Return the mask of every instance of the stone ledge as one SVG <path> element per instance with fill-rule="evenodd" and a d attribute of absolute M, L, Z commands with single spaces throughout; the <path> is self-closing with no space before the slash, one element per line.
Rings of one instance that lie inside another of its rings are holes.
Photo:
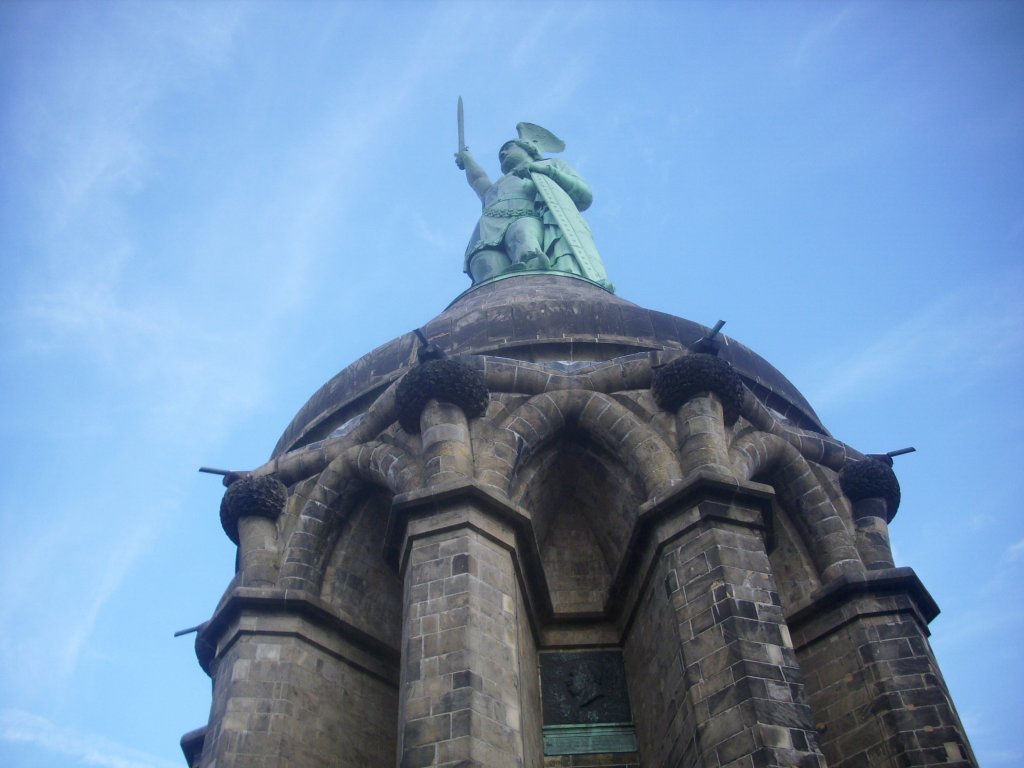
<path fill-rule="evenodd" d="M 858 577 L 844 575 L 813 593 L 809 600 L 798 606 L 787 617 L 787 622 L 794 636 L 797 648 L 801 648 L 819 640 L 858 618 L 874 615 L 883 615 L 902 612 L 911 612 L 920 624 L 925 635 L 929 634 L 927 626 L 940 612 L 939 607 L 911 567 L 899 567 L 880 571 L 872 571 Z M 852 603 L 862 599 L 883 601 L 882 605 L 866 606 L 855 606 L 849 611 L 843 611 Z M 817 619 L 821 625 L 816 631 L 812 626 Z"/>
<path fill-rule="evenodd" d="M 686 503 L 691 498 L 703 494 L 705 498 L 730 501 L 738 497 L 746 497 L 759 502 L 765 511 L 770 510 L 770 504 L 775 495 L 771 486 L 759 483 L 738 480 L 733 477 L 712 472 L 701 468 L 683 477 L 683 478 L 640 506 L 638 520 L 642 522 Z"/>
<path fill-rule="evenodd" d="M 214 658 L 232 645 L 241 634 L 291 635 L 298 637 L 344 662 L 392 685 L 397 685 L 397 669 L 400 662 L 400 651 L 355 626 L 338 615 L 330 605 L 321 599 L 304 592 L 271 588 L 237 587 L 217 609 L 209 621 L 199 630 L 197 638 L 197 655 L 200 665 L 209 676 Z M 260 627 L 259 616 L 292 617 L 307 621 L 314 626 L 333 634 L 346 644 L 389 667 L 393 665 L 396 673 L 394 679 L 383 671 L 374 669 L 295 631 L 287 632 L 267 626 Z M 222 642 L 226 633 L 233 628 L 235 634 L 226 642 Z M 243 620 L 246 614 L 255 614 L 255 620 L 247 623 Z"/>

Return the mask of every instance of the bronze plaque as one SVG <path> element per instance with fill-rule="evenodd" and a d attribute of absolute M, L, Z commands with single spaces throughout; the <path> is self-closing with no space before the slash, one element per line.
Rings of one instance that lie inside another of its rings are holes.
<path fill-rule="evenodd" d="M 632 718 L 627 693 L 621 652 L 616 650 L 596 651 L 544 652 L 540 656 L 544 725 L 616 723 L 630 723 Z"/>

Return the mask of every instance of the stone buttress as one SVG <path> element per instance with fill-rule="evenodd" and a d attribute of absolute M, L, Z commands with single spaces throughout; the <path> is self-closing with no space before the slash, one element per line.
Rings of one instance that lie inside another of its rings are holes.
<path fill-rule="evenodd" d="M 929 645 L 928 624 L 939 610 L 911 569 L 894 567 L 888 531 L 901 499 L 890 458 L 864 455 L 831 437 L 802 397 L 772 366 L 729 338 L 708 345 L 703 326 L 637 307 L 581 279 L 534 275 L 499 281 L 471 291 L 423 329 L 430 355 L 412 333 L 374 351 L 329 382 L 295 418 L 267 466 L 231 479 L 220 513 L 226 531 L 239 546 L 237 576 L 197 638 L 197 654 L 214 683 L 209 724 L 182 739 L 189 765 L 207 768 L 254 766 L 485 766 L 489 768 L 557 766 L 970 766 L 977 765 Z"/>

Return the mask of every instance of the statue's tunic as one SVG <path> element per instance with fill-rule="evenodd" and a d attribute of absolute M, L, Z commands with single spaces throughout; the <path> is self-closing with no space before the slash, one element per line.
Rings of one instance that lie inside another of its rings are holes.
<path fill-rule="evenodd" d="M 553 263 L 563 256 L 568 257 L 559 264 L 559 270 L 578 272 L 578 266 L 554 218 L 548 210 L 535 185 L 529 178 L 523 179 L 510 173 L 503 176 L 484 193 L 482 203 L 483 211 L 466 249 L 464 269 L 468 272 L 473 254 L 486 249 L 504 250 L 502 244 L 507 229 L 512 222 L 525 216 L 537 217 L 544 226 L 543 249 Z M 560 178 L 567 178 L 573 182 L 567 186 L 559 183 L 579 209 L 581 205 L 578 190 L 587 189 L 585 184 L 567 163 L 556 159 L 547 159 L 536 164 L 553 166 L 559 173 Z M 571 262 L 573 269 L 566 269 Z"/>

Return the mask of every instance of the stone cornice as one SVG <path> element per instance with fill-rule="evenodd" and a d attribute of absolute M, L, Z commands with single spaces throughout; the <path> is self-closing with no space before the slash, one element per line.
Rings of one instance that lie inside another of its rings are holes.
<path fill-rule="evenodd" d="M 282 615 L 298 617 L 334 635 L 346 644 L 389 666 L 399 664 L 400 651 L 342 618 L 332 606 L 318 597 L 302 592 L 272 588 L 237 587 L 218 607 L 211 619 L 202 626 L 197 635 L 196 652 L 201 666 L 209 675 L 215 657 L 225 652 L 237 639 L 241 633 L 282 634 L 257 618 L 262 616 Z M 334 649 L 306 637 L 308 642 L 319 647 L 326 652 L 391 684 L 397 684 L 397 680 Z M 255 621 L 244 627 L 245 615 L 257 616 Z M 233 628 L 235 632 L 229 637 L 224 636 Z"/>
<path fill-rule="evenodd" d="M 939 607 L 911 567 L 900 567 L 879 571 L 872 571 L 861 577 L 843 576 L 816 591 L 807 601 L 796 607 L 786 618 L 793 635 L 798 648 L 817 641 L 855 620 L 871 615 L 884 615 L 899 612 L 911 612 L 927 637 L 929 633 L 927 626 L 940 612 Z"/>

